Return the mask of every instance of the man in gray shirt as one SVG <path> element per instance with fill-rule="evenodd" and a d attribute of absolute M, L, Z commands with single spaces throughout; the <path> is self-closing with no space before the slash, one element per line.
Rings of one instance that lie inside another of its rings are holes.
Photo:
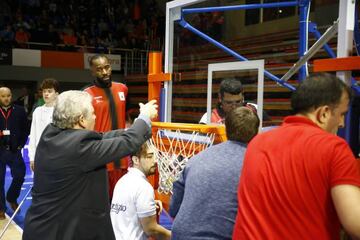
<path fill-rule="evenodd" d="M 236 216 L 238 203 L 237 198 L 237 189 L 247 143 L 257 134 L 259 126 L 259 121 L 258 117 L 254 111 L 247 107 L 240 107 L 231 111 L 228 115 L 225 120 L 226 133 L 228 141 L 211 147 L 196 155 L 190 159 L 180 177 L 173 185 L 173 193 L 170 205 L 170 215 L 175 218 L 172 230 L 172 239 L 180 240 L 205 239 L 231 239 Z"/>

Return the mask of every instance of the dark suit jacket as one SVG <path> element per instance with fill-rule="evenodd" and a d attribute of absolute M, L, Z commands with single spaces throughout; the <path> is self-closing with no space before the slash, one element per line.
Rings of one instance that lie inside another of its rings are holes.
<path fill-rule="evenodd" d="M 126 131 L 118 130 L 112 131 L 103 135 L 93 131 L 69 129 L 60 129 L 51 124 L 44 130 L 37 148 L 35 159 L 34 184 L 32 192 L 32 203 L 26 215 L 23 236 L 24 240 L 34 239 L 59 240 L 66 240 L 99 239 L 110 240 L 115 239 L 111 224 L 108 191 L 108 179 L 105 164 L 128 155 L 137 151 L 140 147 L 151 135 L 150 127 L 142 120 L 138 119 L 131 128 Z"/>
<path fill-rule="evenodd" d="M 0 146 L 9 146 L 12 151 L 16 151 L 24 146 L 27 140 L 29 132 L 28 132 L 26 127 L 27 125 L 27 119 L 25 111 L 23 107 L 14 104 L 11 108 L 11 113 L 7 120 L 7 129 L 10 130 L 10 136 L 0 136 Z M 0 131 L 6 130 L 6 120 L 0 112 Z"/>

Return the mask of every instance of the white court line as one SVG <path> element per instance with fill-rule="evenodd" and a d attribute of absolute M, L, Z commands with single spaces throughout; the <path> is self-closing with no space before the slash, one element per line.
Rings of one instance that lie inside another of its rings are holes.
<path fill-rule="evenodd" d="M 11 224 L 14 225 L 15 228 L 22 234 L 23 233 L 23 229 L 18 225 L 17 225 L 15 221 L 12 221 Z M 5 213 L 6 218 L 9 220 L 10 220 L 10 217 Z"/>

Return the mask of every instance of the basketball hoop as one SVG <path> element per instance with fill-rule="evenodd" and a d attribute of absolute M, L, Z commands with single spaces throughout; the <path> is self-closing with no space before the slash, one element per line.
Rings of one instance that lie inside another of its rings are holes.
<path fill-rule="evenodd" d="M 213 126 L 197 124 L 164 123 L 164 122 L 152 122 L 153 132 L 151 143 L 156 150 L 155 155 L 158 162 L 159 182 L 158 192 L 166 194 L 172 193 L 173 182 L 177 180 L 179 177 L 189 159 L 194 155 L 202 151 L 213 144 L 226 140 L 224 126 Z"/>

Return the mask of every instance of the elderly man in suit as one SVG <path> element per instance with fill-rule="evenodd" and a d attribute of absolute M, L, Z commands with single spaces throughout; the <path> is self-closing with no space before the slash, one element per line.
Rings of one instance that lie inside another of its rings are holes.
<path fill-rule="evenodd" d="M 92 98 L 88 93 L 79 91 L 68 91 L 59 95 L 54 108 L 53 121 L 44 131 L 37 148 L 35 158 L 36 163 L 35 167 L 34 184 L 32 194 L 32 204 L 26 215 L 23 240 L 36 239 L 58 240 L 85 239 L 101 239 L 108 240 L 115 239 L 110 217 L 106 164 L 112 161 L 123 157 L 137 151 L 146 140 L 151 136 L 150 119 L 157 115 L 155 100 L 145 104 L 140 104 L 140 114 L 132 127 L 127 130 L 116 130 L 105 133 L 100 133 L 93 131 L 95 123 L 94 109 L 92 105 Z"/>

